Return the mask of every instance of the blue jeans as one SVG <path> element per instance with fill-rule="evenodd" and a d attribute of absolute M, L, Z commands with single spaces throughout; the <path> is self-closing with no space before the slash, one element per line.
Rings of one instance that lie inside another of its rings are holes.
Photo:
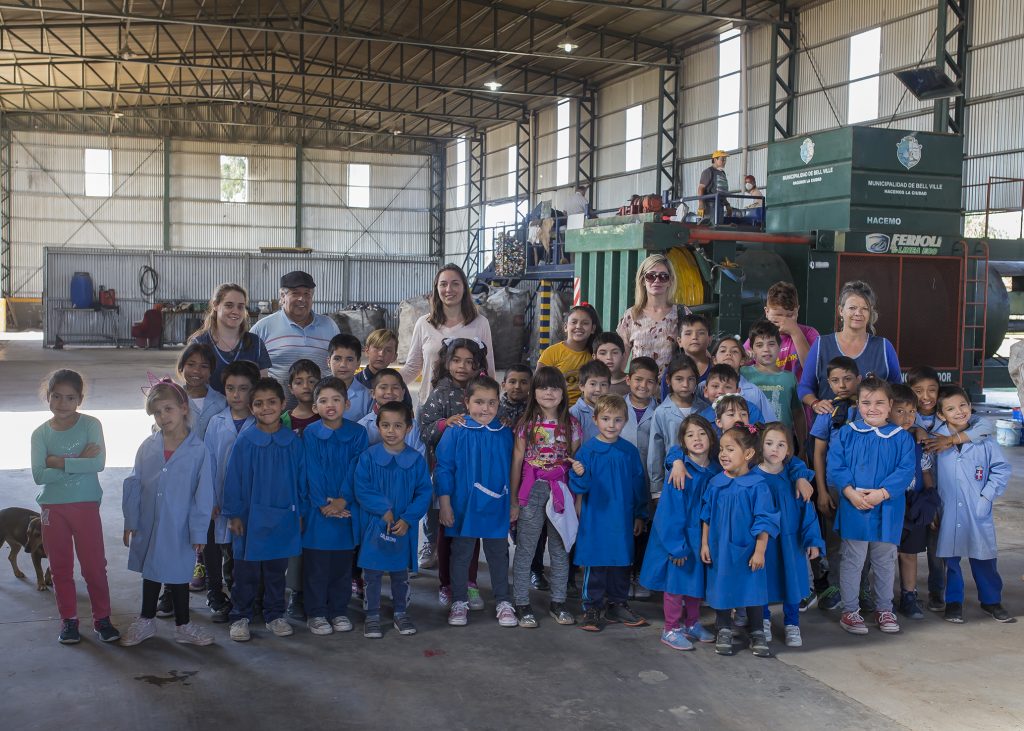
<path fill-rule="evenodd" d="M 997 604 L 1001 602 L 1002 579 L 998 573 L 995 559 L 984 560 L 971 558 L 969 562 L 977 588 L 979 601 L 983 604 Z M 946 566 L 946 585 L 945 602 L 950 603 L 964 603 L 965 589 L 960 557 L 945 558 Z"/>
<path fill-rule="evenodd" d="M 632 566 L 592 567 L 584 567 L 584 585 L 582 595 L 582 602 L 585 610 L 603 608 L 607 599 L 608 603 L 624 604 L 627 602 Z"/>
<path fill-rule="evenodd" d="M 234 560 L 234 584 L 231 598 L 233 607 L 229 617 L 232 622 L 242 619 L 253 620 L 253 608 L 260 580 L 261 570 L 263 575 L 263 616 L 267 623 L 283 616 L 285 608 L 285 574 L 289 558 L 261 561 Z"/>
<path fill-rule="evenodd" d="M 307 617 L 324 617 L 330 619 L 340 616 L 347 616 L 347 609 L 352 593 L 352 580 L 353 550 L 321 550 L 304 548 L 302 557 L 304 602 Z"/>
<path fill-rule="evenodd" d="M 784 623 L 786 625 L 800 626 L 799 604 L 782 603 Z M 763 619 L 767 620 L 771 620 L 771 611 L 769 606 L 765 605 L 763 609 Z"/>
<path fill-rule="evenodd" d="M 366 618 L 379 618 L 380 614 L 382 582 L 384 571 L 369 569 L 363 569 L 363 575 L 365 582 Z M 394 616 L 405 614 L 407 610 L 409 590 L 408 579 L 408 569 L 399 571 L 387 572 L 390 577 Z"/>
<path fill-rule="evenodd" d="M 487 560 L 494 598 L 497 603 L 508 601 L 510 596 L 508 580 L 509 560 L 508 541 L 507 537 L 493 539 L 485 538 L 480 540 Z M 466 537 L 451 537 L 451 573 L 453 596 L 454 601 L 468 601 L 468 590 L 471 561 L 478 538 Z"/>

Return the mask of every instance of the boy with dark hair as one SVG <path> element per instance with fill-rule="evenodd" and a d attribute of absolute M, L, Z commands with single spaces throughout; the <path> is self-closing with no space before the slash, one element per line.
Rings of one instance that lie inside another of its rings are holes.
<path fill-rule="evenodd" d="M 804 437 L 806 426 L 803 409 L 797 396 L 797 381 L 792 372 L 784 370 L 778 365 L 781 337 L 779 328 L 767 319 L 762 319 L 754 323 L 749 332 L 750 351 L 754 359 L 754 365 L 741 367 L 740 374 L 760 389 L 774 410 L 779 420 L 797 434 L 801 442 Z"/>
<path fill-rule="evenodd" d="M 658 365 L 654 359 L 647 357 L 638 357 L 633 359 L 630 366 L 628 381 L 630 392 L 625 399 L 626 407 L 626 422 L 620 436 L 639 449 L 643 468 L 645 493 L 650 501 L 650 494 L 646 466 L 646 462 L 649 449 L 650 432 L 659 400 L 655 395 L 658 388 Z M 648 536 L 647 525 L 637 538 L 634 559 L 631 588 L 631 597 L 638 599 L 650 598 L 650 591 L 639 583 L 638 578 L 643 561 Z"/>
<path fill-rule="evenodd" d="M 502 393 L 499 405 L 498 417 L 508 428 L 514 428 L 528 405 L 532 375 L 532 370 L 527 364 L 519 363 L 511 366 L 507 369 L 502 383 Z"/>
<path fill-rule="evenodd" d="M 780 331 L 780 345 L 777 361 L 779 368 L 793 373 L 798 382 L 802 374 L 803 366 L 812 345 L 820 336 L 815 328 L 797 323 L 800 308 L 798 292 L 795 286 L 788 282 L 777 282 L 770 287 L 767 293 L 765 309 L 765 318 L 777 326 Z M 744 343 L 745 350 L 751 350 L 752 342 Z"/>
<path fill-rule="evenodd" d="M 307 359 L 299 359 L 292 364 L 288 372 L 288 384 L 290 393 L 297 401 L 296 405 L 290 410 L 285 412 L 282 417 L 282 423 L 301 437 L 307 426 L 320 419 L 313 408 L 313 392 L 321 377 L 321 369 L 316 363 Z"/>
<path fill-rule="evenodd" d="M 717 417 L 714 406 L 716 400 L 721 396 L 733 394 L 742 396 L 739 384 L 739 374 L 732 366 L 724 363 L 719 363 L 711 366 L 707 373 L 704 391 L 704 399 L 709 405 L 699 413 L 718 430 L 716 423 Z M 763 422 L 764 418 L 758 406 L 745 398 L 747 405 L 749 423 Z"/>
<path fill-rule="evenodd" d="M 592 350 L 594 359 L 603 363 L 609 368 L 611 375 L 609 392 L 625 397 L 630 392 L 623 366 L 625 359 L 625 347 L 621 337 L 615 331 L 607 331 L 596 334 L 592 342 Z"/>
<path fill-rule="evenodd" d="M 682 316 L 679 321 L 680 327 L 678 342 L 681 352 L 693 359 L 698 369 L 698 383 L 705 381 L 709 374 L 709 370 L 712 364 L 708 349 L 711 342 L 711 328 L 707 318 L 699 314 L 688 313 Z"/>
<path fill-rule="evenodd" d="M 597 435 L 597 427 L 593 417 L 593 409 L 598 399 L 610 391 L 611 372 L 607 366 L 599 360 L 592 360 L 582 367 L 579 374 L 581 397 L 570 409 L 570 414 L 576 418 L 582 429 L 582 443 Z"/>
<path fill-rule="evenodd" d="M 328 347 L 328 362 L 332 375 L 344 383 L 348 391 L 348 409 L 343 417 L 356 423 L 372 409 L 372 398 L 369 389 L 355 378 L 356 369 L 358 368 L 362 354 L 362 345 L 356 336 L 348 334 L 339 334 L 332 338 Z"/>

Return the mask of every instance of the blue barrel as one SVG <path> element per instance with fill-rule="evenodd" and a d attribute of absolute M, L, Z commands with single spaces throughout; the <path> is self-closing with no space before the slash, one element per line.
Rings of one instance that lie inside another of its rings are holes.
<path fill-rule="evenodd" d="M 94 297 L 94 292 L 92 279 L 90 274 L 86 272 L 76 272 L 73 276 L 70 285 L 70 299 L 74 308 L 87 309 L 93 307 Z"/>

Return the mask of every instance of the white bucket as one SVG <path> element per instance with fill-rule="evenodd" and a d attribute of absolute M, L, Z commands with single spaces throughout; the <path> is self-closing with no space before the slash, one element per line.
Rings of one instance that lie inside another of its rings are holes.
<path fill-rule="evenodd" d="M 1016 446 L 1020 444 L 1020 440 L 1021 424 L 1013 420 L 1000 419 L 995 421 L 997 443 L 1001 446 Z"/>

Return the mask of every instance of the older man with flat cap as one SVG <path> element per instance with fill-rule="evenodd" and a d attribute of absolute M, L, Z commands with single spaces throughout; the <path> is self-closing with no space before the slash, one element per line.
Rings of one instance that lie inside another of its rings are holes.
<path fill-rule="evenodd" d="M 292 271 L 281 277 L 279 294 L 281 309 L 259 321 L 251 328 L 251 332 L 259 336 L 265 345 L 271 360 L 269 374 L 280 382 L 288 395 L 288 408 L 296 404 L 288 388 L 288 372 L 293 363 L 304 358 L 313 361 L 323 370 L 327 369 L 329 341 L 340 332 L 337 324 L 330 317 L 314 313 L 312 309 L 315 283 L 311 275 L 303 271 Z"/>

